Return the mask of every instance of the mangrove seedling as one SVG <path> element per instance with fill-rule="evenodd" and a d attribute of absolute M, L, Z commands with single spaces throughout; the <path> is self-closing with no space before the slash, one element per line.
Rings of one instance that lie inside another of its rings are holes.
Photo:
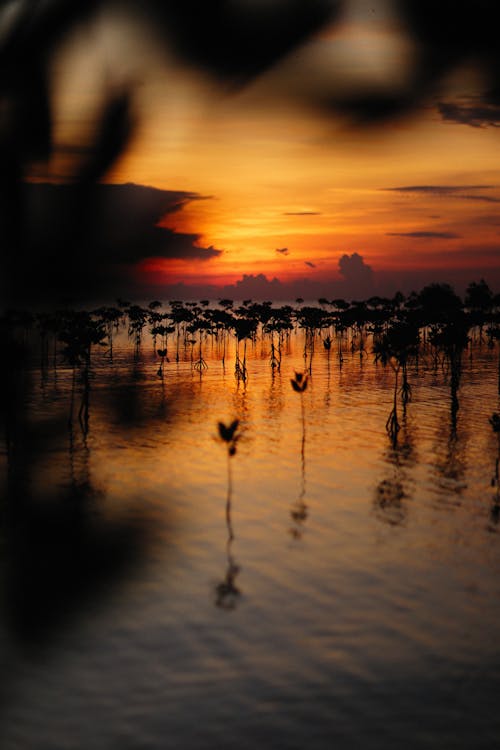
<path fill-rule="evenodd" d="M 218 422 L 218 429 L 221 440 L 227 444 L 228 450 L 228 456 L 231 457 L 235 455 L 237 442 L 240 436 L 237 432 L 237 429 L 240 421 L 236 418 L 231 424 L 227 426 L 222 422 Z"/>
<path fill-rule="evenodd" d="M 305 411 L 303 395 L 308 385 L 308 373 L 295 372 L 294 378 L 290 380 L 293 390 L 299 394 L 301 398 L 301 416 L 302 428 L 301 451 L 301 487 L 298 499 L 293 505 L 290 513 L 294 526 L 289 530 L 294 538 L 298 539 L 302 536 L 301 527 L 308 515 L 307 506 L 304 499 L 306 490 L 305 467 L 305 444 L 306 440 L 305 419 Z"/>

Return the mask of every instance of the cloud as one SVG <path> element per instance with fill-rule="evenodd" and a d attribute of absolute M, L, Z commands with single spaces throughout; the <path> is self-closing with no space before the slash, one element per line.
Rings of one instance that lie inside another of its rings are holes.
<path fill-rule="evenodd" d="M 473 201 L 477 201 L 491 203 L 500 203 L 500 198 L 494 196 L 482 194 L 476 194 L 469 191 L 482 190 L 488 190 L 497 189 L 496 185 L 463 185 L 459 186 L 453 185 L 414 185 L 410 186 L 400 186 L 385 188 L 381 189 L 389 192 L 397 192 L 405 194 L 413 194 L 427 195 L 439 197 L 448 197 Z"/>
<path fill-rule="evenodd" d="M 500 203 L 500 198 L 493 196 L 482 195 L 465 194 L 455 196 L 461 198 L 472 201 L 484 202 L 489 203 Z"/>
<path fill-rule="evenodd" d="M 320 212 L 312 211 L 297 211 L 295 212 L 284 212 L 283 215 L 286 216 L 318 216 L 322 214 Z"/>
<path fill-rule="evenodd" d="M 414 231 L 412 232 L 387 232 L 386 236 L 400 237 L 404 237 L 422 239 L 459 239 L 461 236 L 454 233 L 448 232 L 424 231 Z"/>
<path fill-rule="evenodd" d="M 305 265 L 309 266 L 311 268 L 316 268 L 316 264 L 310 261 L 305 261 Z"/>
<path fill-rule="evenodd" d="M 201 245 L 201 236 L 195 233 L 182 233 L 161 224 L 192 201 L 203 199 L 201 195 L 192 192 L 162 190 L 131 184 L 120 185 L 97 184 L 82 202 L 80 186 L 30 183 L 22 185 L 22 192 L 25 221 L 14 253 L 3 259 L 9 281 L 2 293 L 18 300 L 23 296 L 29 300 L 92 299 L 95 295 L 112 297 L 124 278 L 132 278 L 134 267 L 148 259 L 174 259 L 196 262 L 206 262 L 221 255 L 222 250 Z"/>
<path fill-rule="evenodd" d="M 25 236 L 25 245 L 28 251 L 61 246 L 71 241 L 73 246 L 81 240 L 85 241 L 85 250 L 88 259 L 122 262 L 135 262 L 148 257 L 203 260 L 220 255 L 221 251 L 197 245 L 200 235 L 181 233 L 160 224 L 192 201 L 202 199 L 201 195 L 189 192 L 163 190 L 132 184 L 100 184 L 93 188 L 91 212 L 85 214 L 84 225 L 79 226 L 79 188 L 69 185 L 25 184 L 24 193 L 28 221 Z"/>
<path fill-rule="evenodd" d="M 339 260 L 338 265 L 340 273 L 344 279 L 351 294 L 361 296 L 365 294 L 369 294 L 373 287 L 374 279 L 373 269 L 366 263 L 361 255 L 355 252 L 350 255 L 344 254 Z"/>
<path fill-rule="evenodd" d="M 480 189 L 482 190 L 495 188 L 497 186 L 480 184 L 481 185 L 463 185 L 459 186 L 453 185 L 422 185 L 400 186 L 385 188 L 382 190 L 407 193 L 427 193 L 435 195 L 448 195 L 467 190 L 473 190 Z"/>
<path fill-rule="evenodd" d="M 289 255 L 289 249 L 285 247 L 286 248 L 276 248 L 275 252 L 280 254 L 283 255 Z"/>
<path fill-rule="evenodd" d="M 500 107 L 498 104 L 482 103 L 482 102 L 471 104 L 466 103 L 440 102 L 437 106 L 438 111 L 444 121 L 459 124 L 466 125 L 477 128 L 484 127 L 500 127 Z"/>

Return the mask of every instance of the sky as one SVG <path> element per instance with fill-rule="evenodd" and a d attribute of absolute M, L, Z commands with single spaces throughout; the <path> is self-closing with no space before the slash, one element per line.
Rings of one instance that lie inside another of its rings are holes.
<path fill-rule="evenodd" d="M 52 147 L 47 159 L 31 160 L 26 175 L 42 189 L 47 182 L 68 186 L 75 182 L 93 152 L 109 99 L 125 92 L 129 130 L 100 179 L 109 189 L 96 193 L 103 198 L 106 220 L 92 235 L 103 256 L 110 255 L 103 284 L 113 286 L 110 265 L 117 269 L 116 278 L 133 292 L 212 296 L 233 290 L 260 296 L 356 296 L 410 291 L 433 281 L 449 281 L 461 292 L 469 282 L 484 277 L 497 292 L 500 288 L 500 111 L 482 51 L 489 45 L 487 13 L 494 4 L 482 1 L 473 6 L 482 16 L 475 26 L 457 21 L 456 40 L 446 40 L 444 62 L 434 54 L 443 41 L 429 36 L 432 19 L 408 18 L 395 0 L 331 2 L 324 16 L 302 19 L 301 2 L 235 0 L 223 3 L 218 25 L 190 29 L 187 43 L 178 47 L 184 31 L 175 13 L 156 24 L 124 2 L 107 2 L 56 40 L 47 62 L 52 120 Z M 250 7 L 259 23 L 240 59 L 237 31 L 223 32 L 219 21 L 246 22 Z M 30 205 L 45 205 L 44 216 L 28 213 L 32 237 L 46 236 L 58 205 L 32 196 Z M 125 213 L 134 226 L 135 252 L 110 225 L 123 223 Z M 274 48 L 260 32 L 270 22 L 264 12 L 277 16 Z M 288 40 L 284 30 L 295 23 L 291 5 L 306 32 Z M 77 216 L 74 221 L 88 224 L 93 221 L 93 217 Z M 128 247 L 123 259 L 112 244 Z M 464 13 L 472 7 L 465 1 L 457 5 Z"/>

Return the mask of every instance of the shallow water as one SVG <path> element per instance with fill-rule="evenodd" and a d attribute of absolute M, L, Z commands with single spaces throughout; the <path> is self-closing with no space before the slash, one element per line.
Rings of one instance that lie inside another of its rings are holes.
<path fill-rule="evenodd" d="M 499 445 L 487 419 L 498 408 L 497 353 L 484 347 L 464 356 L 457 410 L 453 410 L 448 373 L 424 360 L 409 372 L 413 398 L 404 411 L 399 405 L 401 430 L 395 447 L 384 429 L 392 405 L 393 371 L 347 350 L 341 368 L 336 353 L 317 346 L 308 387 L 301 397 L 289 385 L 295 370 L 304 370 L 302 338 L 292 336 L 279 373 L 270 370 L 268 342 L 248 346 L 248 381 L 235 381 L 233 350 L 228 353 L 224 369 L 217 352 L 207 343 L 203 354 L 208 366 L 201 374 L 192 369 L 189 351 L 165 366 L 164 380 L 159 379 L 151 344 L 145 340 L 139 363 L 127 347 L 117 347 L 112 367 L 104 351 L 96 356 L 91 389 L 89 432 L 85 437 L 76 419 L 68 430 L 71 372 L 63 368 L 27 372 L 17 407 L 20 432 L 12 465 L 3 475 L 8 508 L 24 497 L 23 513 L 8 512 L 2 544 L 3 613 L 1 626 L 3 673 L 0 745 L 3 749 L 237 748 L 494 748 L 500 741 L 497 695 L 500 687 L 500 527 L 492 479 Z M 229 504 L 227 447 L 218 439 L 217 422 L 239 418 L 241 437 L 231 464 Z"/>

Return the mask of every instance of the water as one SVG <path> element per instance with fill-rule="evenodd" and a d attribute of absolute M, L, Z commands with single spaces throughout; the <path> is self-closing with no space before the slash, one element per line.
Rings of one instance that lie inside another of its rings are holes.
<path fill-rule="evenodd" d="M 25 377 L 18 419 L 23 426 L 9 485 L 27 505 L 3 533 L 1 646 L 3 666 L 0 746 L 5 750 L 143 748 L 401 748 L 495 748 L 500 740 L 500 716 L 496 702 L 500 683 L 500 536 L 493 478 L 498 444 L 487 418 L 498 408 L 496 353 L 484 347 L 465 357 L 455 413 L 447 373 L 427 360 L 409 372 L 413 399 L 399 416 L 402 427 L 394 447 L 384 428 L 392 404 L 393 370 L 347 352 L 341 368 L 335 352 L 316 348 L 308 388 L 301 397 L 289 384 L 295 370 L 304 370 L 302 339 L 292 336 L 279 373 L 272 374 L 268 342 L 249 347 L 247 384 L 234 378 L 234 351 L 229 351 L 224 372 L 218 353 L 207 342 L 203 355 L 209 367 L 200 374 L 192 369 L 189 350 L 178 363 L 167 363 L 162 382 L 148 340 L 137 364 L 128 348 L 117 346 L 112 367 L 103 351 L 96 356 L 91 390 L 89 433 L 85 437 L 77 420 L 67 429 L 72 373 L 61 367 L 42 376 L 36 366 Z M 218 438 L 217 421 L 240 420 L 238 449 L 230 464 L 232 485 L 228 503 L 227 447 Z"/>

